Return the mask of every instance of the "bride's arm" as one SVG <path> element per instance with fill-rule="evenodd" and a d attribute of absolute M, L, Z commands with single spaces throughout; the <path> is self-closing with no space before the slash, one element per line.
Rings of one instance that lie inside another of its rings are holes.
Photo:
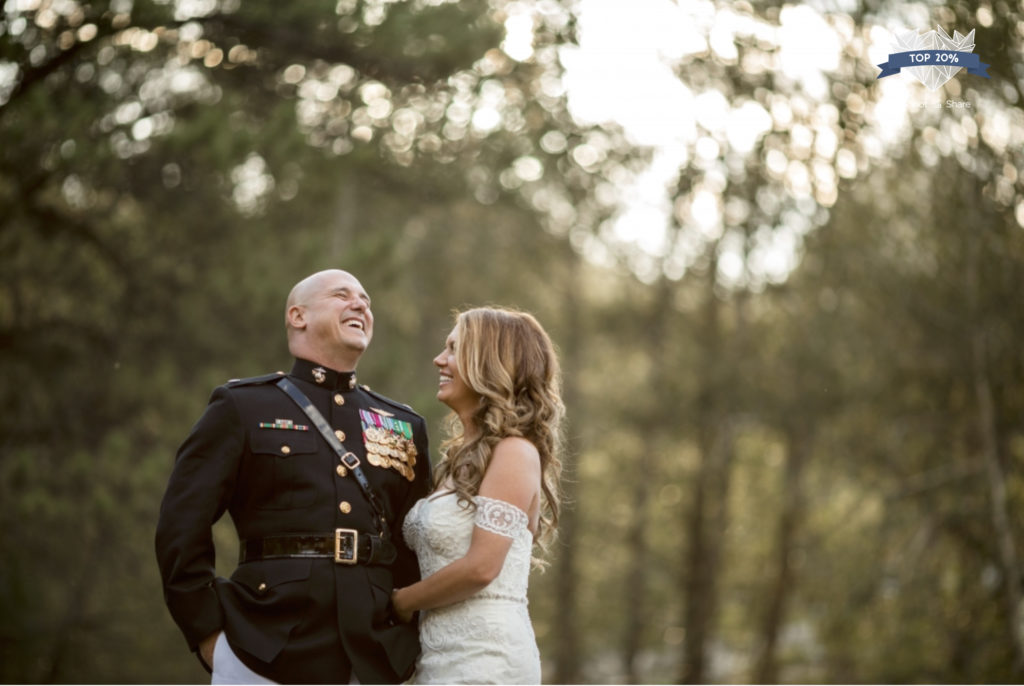
<path fill-rule="evenodd" d="M 476 526 L 473 531 L 470 546 L 465 556 L 440 569 L 434 574 L 412 585 L 395 590 L 392 595 L 393 607 L 400 618 L 408 622 L 415 611 L 435 608 L 451 604 L 467 599 L 490 584 L 499 575 L 513 539 Z M 496 445 L 491 461 L 481 483 L 478 495 L 510 503 L 528 514 L 535 499 L 539 497 L 541 472 L 539 454 L 531 442 L 521 438 L 505 438 Z"/>

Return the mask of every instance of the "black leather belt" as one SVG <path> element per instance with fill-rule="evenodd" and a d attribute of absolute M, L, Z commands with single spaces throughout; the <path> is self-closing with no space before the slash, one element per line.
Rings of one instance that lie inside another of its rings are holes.
<path fill-rule="evenodd" d="M 396 559 L 397 552 L 393 543 L 376 535 L 349 529 L 337 529 L 331 533 L 297 534 L 274 535 L 258 539 L 244 539 L 240 545 L 239 563 L 270 559 L 293 558 L 321 558 L 332 559 L 335 563 L 348 565 L 363 564 L 390 564 Z"/>

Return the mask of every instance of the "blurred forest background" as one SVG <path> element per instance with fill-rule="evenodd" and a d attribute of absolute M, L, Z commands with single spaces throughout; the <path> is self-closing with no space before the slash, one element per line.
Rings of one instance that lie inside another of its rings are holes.
<path fill-rule="evenodd" d="M 548 681 L 564 683 L 1011 682 L 1024 680 L 1024 306 L 1024 3 L 851 0 L 790 5 L 771 1 L 679 0 L 688 22 L 685 46 L 666 63 L 688 94 L 694 124 L 663 202 L 670 209 L 656 245 L 623 238 L 617 222 L 654 154 L 613 124 L 573 117 L 562 71 L 578 37 L 580 2 L 549 0 L 336 0 L 293 2 L 245 0 L 5 0 L 0 27 L 0 680 L 8 682 L 200 683 L 206 679 L 164 608 L 152 544 L 157 508 L 178 445 L 203 409 L 211 389 L 225 380 L 289 367 L 281 316 L 290 285 L 314 270 L 336 266 L 354 271 L 373 297 L 378 329 L 359 378 L 425 414 L 439 446 L 441 417 L 432 365 L 457 306 L 494 303 L 529 309 L 549 328 L 563 356 L 570 422 L 566 512 L 550 567 L 531 581 L 531 607 Z M 882 80 L 867 51 L 882 30 L 936 28 L 974 35 L 991 79 L 961 72 L 933 93 L 905 73 Z M 784 69 L 784 49 L 829 33 L 842 47 L 814 78 L 795 78 Z M 226 521 L 217 526 L 224 574 L 232 568 L 234 532 Z M 797 37 L 785 28 L 795 12 L 818 28 Z"/>

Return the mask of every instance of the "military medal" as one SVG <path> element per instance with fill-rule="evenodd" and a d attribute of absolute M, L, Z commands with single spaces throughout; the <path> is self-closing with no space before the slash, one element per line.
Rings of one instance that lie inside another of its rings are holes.
<path fill-rule="evenodd" d="M 258 424 L 259 428 L 277 429 L 303 431 L 309 431 L 309 426 L 307 425 L 295 424 L 292 420 L 282 419 L 276 419 L 272 422 L 259 422 Z"/>
<path fill-rule="evenodd" d="M 410 482 L 415 479 L 415 473 L 412 467 L 416 464 L 417 451 L 413 439 L 413 433 L 411 423 L 393 418 L 393 414 L 382 412 L 373 407 L 373 411 L 359 410 L 367 456 L 367 461 L 374 466 L 394 469 Z"/>

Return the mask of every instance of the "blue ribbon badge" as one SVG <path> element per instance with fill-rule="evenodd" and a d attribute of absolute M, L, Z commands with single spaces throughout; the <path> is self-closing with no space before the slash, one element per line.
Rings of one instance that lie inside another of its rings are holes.
<path fill-rule="evenodd" d="M 969 52 L 946 50 L 912 50 L 904 52 L 890 53 L 888 61 L 877 66 L 883 70 L 876 79 L 898 74 L 902 68 L 915 67 L 950 67 L 955 68 L 962 67 L 967 69 L 969 74 L 979 75 L 989 79 L 986 69 L 991 65 L 980 62 L 980 55 Z"/>

